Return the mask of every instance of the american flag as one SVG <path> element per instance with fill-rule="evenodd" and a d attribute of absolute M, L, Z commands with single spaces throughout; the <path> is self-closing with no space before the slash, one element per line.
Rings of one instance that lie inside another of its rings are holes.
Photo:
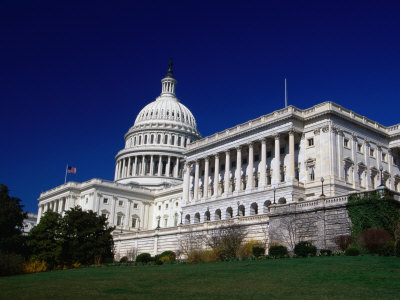
<path fill-rule="evenodd" d="M 67 173 L 72 174 L 76 174 L 76 167 L 70 166 L 68 166 L 67 171 Z"/>

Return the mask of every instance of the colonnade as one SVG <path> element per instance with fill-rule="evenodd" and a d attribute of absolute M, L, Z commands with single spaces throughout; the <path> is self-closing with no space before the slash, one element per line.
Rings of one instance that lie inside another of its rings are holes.
<path fill-rule="evenodd" d="M 182 168 L 181 159 L 182 158 L 168 155 L 137 155 L 123 158 L 117 161 L 115 172 L 115 180 L 116 180 L 128 177 L 143 176 L 161 176 L 178 178 L 182 177 Z"/>
<path fill-rule="evenodd" d="M 292 182 L 296 179 L 295 154 L 295 132 L 291 130 L 287 133 L 281 133 L 269 138 L 266 137 L 243 145 L 239 145 L 234 148 L 225 150 L 225 151 L 193 161 L 189 161 L 185 163 L 184 172 L 184 193 L 183 198 L 185 203 L 202 199 L 214 198 L 222 196 L 235 195 L 244 192 L 256 190 L 263 190 L 268 185 L 272 185 L 287 181 Z M 281 150 L 281 142 L 286 135 L 288 135 L 288 151 L 289 159 L 285 167 L 284 162 L 285 147 Z M 267 143 L 269 147 L 269 157 L 271 157 L 269 168 L 267 168 Z M 255 167 L 255 160 L 260 162 Z M 194 176 L 190 176 L 194 172 Z M 255 159 L 255 152 L 257 155 Z"/>
<path fill-rule="evenodd" d="M 66 211 L 68 208 L 67 198 L 63 197 L 65 198 L 55 200 L 44 204 L 39 205 L 38 215 L 38 219 L 46 212 L 50 210 L 51 211 L 56 212 L 60 214 L 64 211 Z"/>

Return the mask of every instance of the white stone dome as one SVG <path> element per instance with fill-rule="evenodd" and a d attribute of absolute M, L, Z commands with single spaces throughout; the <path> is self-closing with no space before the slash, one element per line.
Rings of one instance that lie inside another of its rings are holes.
<path fill-rule="evenodd" d="M 194 131 L 197 131 L 197 127 L 195 119 L 193 115 L 187 107 L 181 103 L 180 103 L 178 99 L 172 95 L 165 95 L 163 94 L 154 101 L 147 105 L 142 109 L 138 115 L 134 124 L 134 127 L 148 124 L 163 123 L 171 123 L 174 125 L 185 125 Z"/>

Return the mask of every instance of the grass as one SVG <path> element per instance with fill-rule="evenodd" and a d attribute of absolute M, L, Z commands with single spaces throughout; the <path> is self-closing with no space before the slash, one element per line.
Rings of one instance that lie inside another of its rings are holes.
<path fill-rule="evenodd" d="M 137 267 L 123 266 L 76 269 L 0 278 L 0 299 L 97 299 L 101 298 L 120 299 L 266 299 L 400 299 L 400 259 L 396 258 L 372 256 L 360 256 L 358 257 L 320 257 L 300 259 L 285 259 L 216 263 L 195 265 L 181 264 Z"/>

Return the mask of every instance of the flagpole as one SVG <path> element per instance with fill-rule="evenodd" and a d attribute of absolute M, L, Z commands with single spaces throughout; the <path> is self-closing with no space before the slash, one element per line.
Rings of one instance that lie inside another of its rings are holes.
<path fill-rule="evenodd" d="M 287 106 L 287 86 L 286 77 L 285 80 L 285 109 Z"/>
<path fill-rule="evenodd" d="M 68 164 L 67 164 L 65 172 L 65 176 L 64 185 L 66 182 L 67 176 Z"/>

